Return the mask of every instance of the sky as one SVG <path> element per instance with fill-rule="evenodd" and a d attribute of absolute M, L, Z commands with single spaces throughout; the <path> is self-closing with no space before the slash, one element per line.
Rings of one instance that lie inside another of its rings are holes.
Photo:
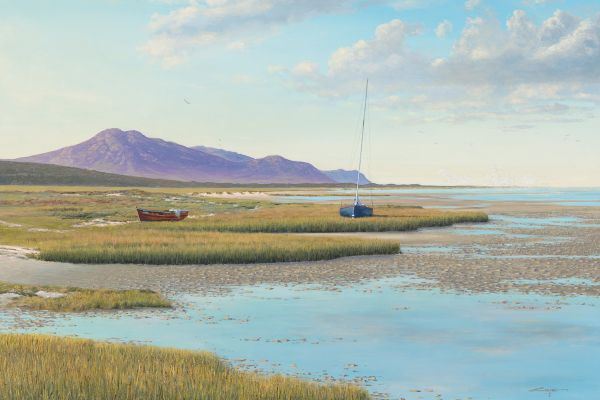
<path fill-rule="evenodd" d="M 365 150 L 365 173 L 376 182 L 466 185 L 574 186 L 600 186 L 600 3 L 596 0 L 121 0 L 40 0 L 16 1 L 0 0 L 0 159 L 9 159 L 49 151 L 84 141 L 103 129 L 116 127 L 187 145 L 204 145 L 228 149 L 258 157 L 274 154 L 309 162 L 322 169 L 356 168 L 358 139 L 365 82 L 370 79 Z"/>

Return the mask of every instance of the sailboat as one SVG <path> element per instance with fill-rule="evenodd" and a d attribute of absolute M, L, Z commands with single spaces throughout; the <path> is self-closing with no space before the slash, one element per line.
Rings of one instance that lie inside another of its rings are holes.
<path fill-rule="evenodd" d="M 359 162 L 357 172 L 356 191 L 353 205 L 341 207 L 339 212 L 342 217 L 356 218 L 369 217 L 373 217 L 373 208 L 362 204 L 359 197 L 359 188 L 361 175 L 362 159 L 365 125 L 368 90 L 368 80 L 367 78 L 365 90 L 365 98 L 364 102 L 361 135 Z"/>

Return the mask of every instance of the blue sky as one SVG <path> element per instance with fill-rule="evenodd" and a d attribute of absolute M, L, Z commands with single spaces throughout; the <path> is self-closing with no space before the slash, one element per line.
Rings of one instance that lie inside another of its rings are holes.
<path fill-rule="evenodd" d="M 403 183 L 534 185 L 547 186 L 600 186 L 600 127 L 598 116 L 600 101 L 600 3 L 594 0 L 362 0 L 187 0 L 0 1 L 0 159 L 25 156 L 80 142 L 106 127 L 133 129 L 182 144 L 217 146 L 257 156 L 280 154 L 289 158 L 308 161 L 322 168 L 354 168 L 362 87 L 367 76 L 371 81 L 366 172 L 376 181 Z"/>

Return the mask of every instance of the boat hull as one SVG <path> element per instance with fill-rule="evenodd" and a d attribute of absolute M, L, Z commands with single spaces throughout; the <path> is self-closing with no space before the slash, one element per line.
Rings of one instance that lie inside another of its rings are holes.
<path fill-rule="evenodd" d="M 352 205 L 354 206 L 340 207 L 340 216 L 345 217 L 354 218 L 373 217 L 373 208 L 362 205 Z"/>
<path fill-rule="evenodd" d="M 174 211 L 176 210 L 158 211 L 142 209 L 137 209 L 138 216 L 141 222 L 154 222 L 169 221 L 173 222 L 180 221 L 184 219 L 188 216 L 188 211 L 182 210 Z"/>

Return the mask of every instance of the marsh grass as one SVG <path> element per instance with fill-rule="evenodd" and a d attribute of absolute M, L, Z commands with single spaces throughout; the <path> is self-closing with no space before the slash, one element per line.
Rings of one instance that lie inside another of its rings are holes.
<path fill-rule="evenodd" d="M 308 204 L 304 205 L 288 204 L 281 204 L 268 207 L 258 208 L 241 216 L 236 214 L 225 214 L 177 225 L 164 225 L 164 230 L 198 231 L 243 232 L 249 233 L 258 232 L 315 233 L 360 232 L 410 231 L 426 227 L 436 227 L 449 226 L 456 223 L 481 222 L 488 222 L 488 217 L 485 213 L 468 211 L 464 212 L 434 210 L 417 207 L 395 206 L 376 206 L 374 216 L 370 218 L 359 218 L 355 219 L 339 217 L 337 206 Z"/>
<path fill-rule="evenodd" d="M 0 281 L 0 294 L 7 293 L 14 293 L 22 296 L 10 302 L 8 306 L 20 307 L 35 310 L 41 310 L 63 312 L 76 312 L 90 310 L 104 310 L 127 309 L 145 307 L 163 308 L 172 306 L 170 302 L 159 294 L 149 290 L 120 290 L 98 289 L 85 289 L 70 287 L 13 284 Z M 47 298 L 35 296 L 38 291 L 61 293 L 64 297 L 54 298 Z"/>
<path fill-rule="evenodd" d="M 375 232 L 416 230 L 425 227 L 441 227 L 463 222 L 485 222 L 489 219 L 485 213 L 434 210 L 417 207 L 375 205 L 375 217 L 355 219 L 339 217 L 337 205 L 315 204 L 281 204 L 251 200 L 207 198 L 187 189 L 157 191 L 159 190 L 121 189 L 116 190 L 83 188 L 59 189 L 25 188 L 32 191 L 0 192 L 0 244 L 18 245 L 38 249 L 43 260 L 85 263 L 199 264 L 276 262 L 325 260 L 345 256 L 398 253 L 400 246 L 392 241 L 353 238 L 313 237 L 290 235 L 297 233 Z M 178 223 L 138 223 L 135 206 L 159 208 L 184 208 L 190 210 L 190 218 Z M 116 227 L 80 227 L 82 222 L 98 219 L 130 223 Z M 20 226 L 9 226 L 1 221 Z"/>
<path fill-rule="evenodd" d="M 57 261 L 77 263 L 126 263 L 179 265 L 184 264 L 216 264 L 280 262 L 325 260 L 346 256 L 382 254 L 396 254 L 400 251 L 398 243 L 387 240 L 372 240 L 335 238 L 302 237 L 295 235 L 257 233 L 253 234 L 210 232 L 176 232 L 151 229 L 129 231 L 116 228 L 102 231 L 86 231 L 74 236 L 67 235 L 60 240 L 39 243 L 39 258 L 49 261 Z"/>
<path fill-rule="evenodd" d="M 62 211 L 55 212 L 52 214 L 58 216 L 64 219 L 89 220 L 99 218 L 106 218 L 115 214 L 112 212 L 91 212 L 79 211 L 75 209 L 72 209 L 67 211 L 62 210 Z"/>
<path fill-rule="evenodd" d="M 0 334 L 0 399 L 39 400 L 111 399 L 116 400 L 158 399 L 221 400 L 366 400 L 370 398 L 366 391 L 357 387 L 343 384 L 322 385 L 280 376 L 263 376 L 234 369 L 210 353 L 179 350 L 127 344 L 113 344 L 80 339 L 33 335 L 14 335 Z"/>

